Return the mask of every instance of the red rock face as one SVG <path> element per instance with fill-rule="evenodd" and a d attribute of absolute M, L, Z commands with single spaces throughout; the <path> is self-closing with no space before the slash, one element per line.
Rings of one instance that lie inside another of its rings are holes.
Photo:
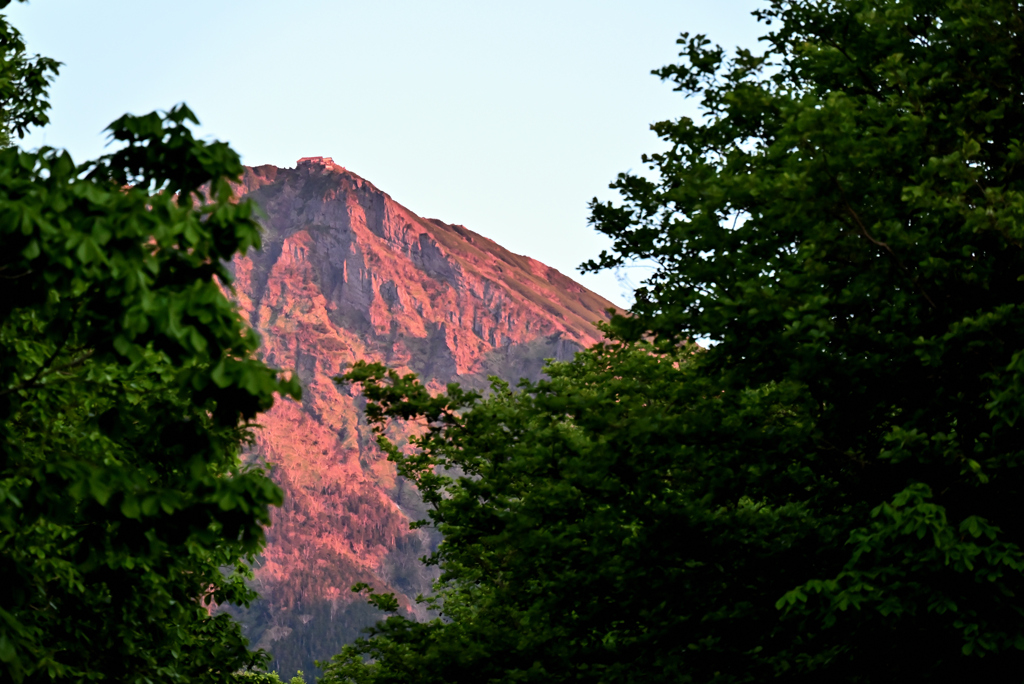
<path fill-rule="evenodd" d="M 274 465 L 274 477 L 285 490 L 285 507 L 275 512 L 266 550 L 254 572 L 263 598 L 254 608 L 240 614 L 253 643 L 274 653 L 276 668 L 289 677 L 293 669 L 312 670 L 312 660 L 328 658 L 379 616 L 348 588 L 360 580 L 396 595 L 405 609 L 418 614 L 415 595 L 428 592 L 433 575 L 418 561 L 438 541 L 429 530 L 409 531 L 409 521 L 427 516 L 416 492 L 378 452 L 362 416 L 360 395 L 331 381 L 356 360 L 382 361 L 403 373 L 416 372 L 429 389 L 441 391 L 449 381 L 479 389 L 491 374 L 510 381 L 538 377 L 545 358 L 565 359 L 602 338 L 592 322 L 607 319 L 612 304 L 538 261 L 512 253 L 468 229 L 417 216 L 368 182 L 325 158 L 306 158 L 294 170 L 265 166 L 247 169 L 238 193 L 254 199 L 266 213 L 263 249 L 234 261 L 236 297 L 243 313 L 262 337 L 264 358 L 270 365 L 297 371 L 305 392 L 301 403 L 282 399 L 260 422 L 254 457 Z"/>

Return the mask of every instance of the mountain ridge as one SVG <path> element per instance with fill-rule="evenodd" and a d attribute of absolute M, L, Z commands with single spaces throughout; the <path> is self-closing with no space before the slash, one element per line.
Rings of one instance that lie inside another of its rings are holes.
<path fill-rule="evenodd" d="M 438 543 L 437 533 L 427 529 L 409 530 L 408 522 L 427 516 L 418 494 L 380 453 L 362 416 L 363 399 L 351 387 L 339 387 L 332 379 L 357 360 L 380 361 L 403 373 L 416 372 L 429 391 L 441 392 L 450 381 L 482 390 L 491 374 L 511 382 L 539 378 L 545 358 L 565 359 L 602 338 L 593 322 L 606 319 L 614 305 L 539 261 L 514 253 L 466 227 L 420 217 L 369 182 L 325 157 L 301 159 L 293 170 L 269 165 L 247 167 L 235 190 L 238 198 L 251 197 L 263 211 L 264 246 L 232 261 L 235 297 L 241 313 L 261 336 L 263 358 L 270 365 L 296 371 L 304 391 L 302 403 L 283 398 L 262 419 L 249 459 L 273 465 L 273 476 L 286 492 L 285 505 L 274 512 L 266 549 L 254 568 L 256 586 L 264 597 L 249 611 L 236 610 L 253 645 L 270 650 L 282 675 L 296 669 L 312 672 L 312 660 L 327 658 L 380 616 L 348 589 L 355 582 L 367 582 L 380 591 L 393 591 L 405 611 L 426 618 L 414 596 L 428 592 L 434 574 L 418 561 Z"/>

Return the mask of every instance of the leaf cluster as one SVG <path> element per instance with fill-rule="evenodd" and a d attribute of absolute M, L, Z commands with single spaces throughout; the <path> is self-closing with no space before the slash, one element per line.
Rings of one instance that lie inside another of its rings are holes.
<path fill-rule="evenodd" d="M 22 139 L 30 126 L 42 126 L 49 122 L 48 113 L 50 105 L 45 96 L 49 84 L 59 71 L 60 63 L 50 58 L 37 55 L 29 57 L 26 53 L 26 47 L 20 33 L 5 21 L 0 21 L 0 148 L 7 147 L 11 142 L 12 133 Z M 0 0 L 0 10 L 9 5 L 11 0 Z"/>

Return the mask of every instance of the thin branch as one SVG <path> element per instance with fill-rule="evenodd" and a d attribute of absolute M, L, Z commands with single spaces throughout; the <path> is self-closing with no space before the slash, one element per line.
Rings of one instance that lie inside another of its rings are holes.
<path fill-rule="evenodd" d="M 887 243 L 874 238 L 847 199 L 843 188 L 836 175 L 832 173 L 829 163 L 827 153 L 822 152 L 825 159 L 825 165 L 829 176 L 839 192 L 842 203 L 859 228 L 861 233 L 873 244 L 887 251 L 898 268 L 924 298 L 933 310 L 937 310 L 936 304 L 903 264 L 901 260 Z"/>
<path fill-rule="evenodd" d="M 863 235 L 871 242 L 877 246 L 884 248 L 897 262 L 901 269 L 903 269 L 903 265 L 895 253 L 887 243 L 875 239 L 870 233 L 855 210 L 849 204 L 843 195 L 843 191 L 836 180 L 835 182 L 841 193 L 843 203 L 848 212 L 852 217 L 859 227 Z"/>
<path fill-rule="evenodd" d="M 876 240 L 868 231 L 854 209 L 848 204 L 844 198 L 843 203 L 860 228 L 863 235 L 874 244 L 885 249 L 892 257 L 900 271 L 907 277 L 918 291 L 928 303 L 933 310 L 937 310 L 937 306 L 925 290 L 921 287 L 916 278 L 912 277 L 910 273 L 899 258 L 887 243 Z"/>
<path fill-rule="evenodd" d="M 29 275 L 34 272 L 30 269 L 21 273 L 13 275 L 0 275 L 0 279 L 11 280 L 19 279 Z M 5 267 L 0 267 L 0 270 L 4 270 Z"/>
<path fill-rule="evenodd" d="M 57 373 L 81 365 L 93 355 L 94 351 L 90 350 L 85 352 L 63 364 L 52 366 L 53 362 L 63 350 L 70 334 L 70 329 L 53 353 L 28 381 L 9 388 L 0 392 L 0 397 L 23 390 L 40 387 L 39 382 L 48 372 Z"/>

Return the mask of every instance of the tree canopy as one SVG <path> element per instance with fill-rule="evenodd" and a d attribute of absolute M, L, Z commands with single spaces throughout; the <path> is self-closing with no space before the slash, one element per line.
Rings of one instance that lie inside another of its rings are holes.
<path fill-rule="evenodd" d="M 686 95 L 699 97 L 703 117 L 654 124 L 667 149 L 647 157 L 652 174 L 618 176 L 621 203 L 593 203 L 593 225 L 613 239 L 613 248 L 585 267 L 610 268 L 639 259 L 654 265 L 629 314 L 613 320 L 611 342 L 549 368 L 550 379 L 512 391 L 498 382 L 486 400 L 452 388 L 433 398 L 415 382 L 374 366 L 357 366 L 344 378 L 361 383 L 382 437 L 392 420 L 421 420 L 426 433 L 407 448 L 381 441 L 403 473 L 417 481 L 445 538 L 432 560 L 443 569 L 435 603 L 444 617 L 421 625 L 395 615 L 331 664 L 327 681 L 424 682 L 935 681 L 961 677 L 1001 680 L 1024 661 L 1024 530 L 1020 522 L 1024 348 L 1024 75 L 1024 16 L 1017 0 L 772 0 L 756 15 L 767 27 L 763 50 L 727 53 L 700 36 L 681 36 L 681 62 L 655 72 Z M 709 347 L 694 353 L 686 340 L 709 339 Z"/>
<path fill-rule="evenodd" d="M 19 31 L 3 20 L 0 24 L 0 110 L 0 148 L 9 146 L 12 134 L 22 138 L 29 127 L 45 125 L 49 121 L 47 112 L 51 107 L 45 96 L 51 78 L 57 75 L 60 65 L 56 60 L 38 55 L 29 56 Z M 0 9 L 6 8 L 12 0 L 0 0 Z"/>
<path fill-rule="evenodd" d="M 197 141 L 188 127 L 197 119 L 183 104 L 166 113 L 121 117 L 108 128 L 116 150 L 95 161 L 76 163 L 67 152 L 46 148 L 31 153 L 11 146 L 0 151 L 0 502 L 0 658 L 4 681 L 223 682 L 266 661 L 264 653 L 251 653 L 231 616 L 210 614 L 215 603 L 247 604 L 255 595 L 245 584 L 247 564 L 262 547 L 269 506 L 281 503 L 281 491 L 262 470 L 242 467 L 239 455 L 256 414 L 270 407 L 276 393 L 298 397 L 298 385 L 254 358 L 258 341 L 223 291 L 231 286 L 226 264 L 236 252 L 260 245 L 251 203 L 234 203 L 229 182 L 243 171 L 238 155 L 224 143 Z M 0 16 L 0 97 L 7 131 L 20 136 L 29 125 L 45 123 L 47 82 L 58 66 L 51 59 L 27 57 L 19 33 Z"/>

